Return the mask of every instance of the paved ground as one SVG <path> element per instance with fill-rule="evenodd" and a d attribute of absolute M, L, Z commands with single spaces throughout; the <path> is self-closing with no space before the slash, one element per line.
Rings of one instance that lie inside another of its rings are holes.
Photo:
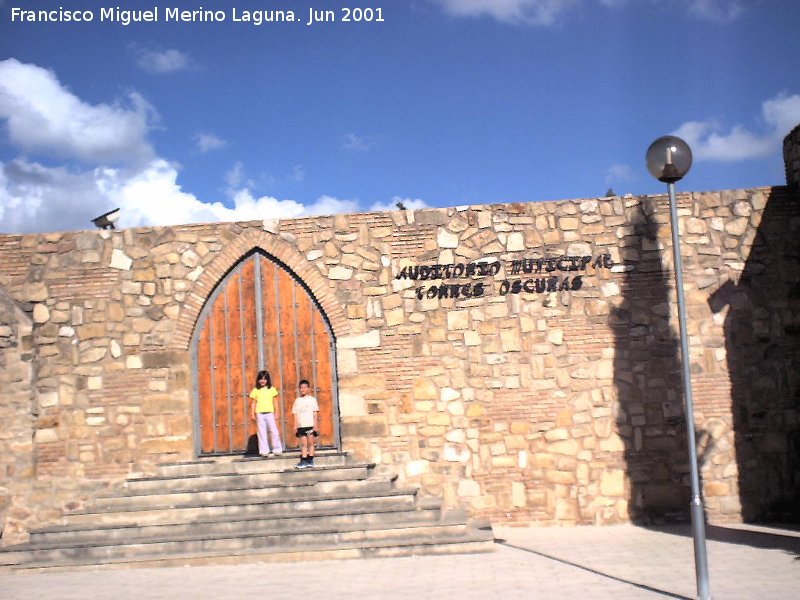
<path fill-rule="evenodd" d="M 105 600 L 136 600 L 159 599 L 223 600 L 245 598 L 277 600 L 311 597 L 327 600 L 445 598 L 462 600 L 579 598 L 584 599 L 620 599 L 695 598 L 695 583 L 692 541 L 688 527 L 653 529 L 626 526 L 551 528 L 495 528 L 498 550 L 490 554 L 290 563 L 249 564 L 151 569 L 86 570 L 46 573 L 0 573 L 0 599 L 7 600 Z M 798 600 L 800 591 L 800 532 L 759 528 L 742 529 L 709 527 L 707 544 L 712 595 L 714 599 Z"/>

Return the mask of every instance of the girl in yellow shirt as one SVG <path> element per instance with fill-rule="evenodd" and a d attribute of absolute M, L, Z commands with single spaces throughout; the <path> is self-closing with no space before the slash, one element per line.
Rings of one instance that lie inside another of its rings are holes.
<path fill-rule="evenodd" d="M 277 390 L 272 386 L 270 376 L 267 371 L 263 370 L 258 372 L 255 386 L 248 396 L 252 399 L 251 406 L 251 418 L 256 421 L 259 452 L 260 456 L 265 457 L 273 453 L 277 455 L 282 453 L 282 446 L 275 418 L 275 399 L 278 395 Z M 272 451 L 267 439 L 268 430 L 271 443 Z"/>

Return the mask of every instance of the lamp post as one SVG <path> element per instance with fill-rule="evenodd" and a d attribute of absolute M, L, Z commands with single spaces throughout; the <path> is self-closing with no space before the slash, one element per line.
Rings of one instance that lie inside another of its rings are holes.
<path fill-rule="evenodd" d="M 684 406 L 687 429 L 691 484 L 691 494 L 690 511 L 693 537 L 697 591 L 699 600 L 707 600 L 711 599 L 709 584 L 703 507 L 699 480 L 690 371 L 690 360 L 686 327 L 685 306 L 679 238 L 677 209 L 674 184 L 688 172 L 692 163 L 692 153 L 686 142 L 676 136 L 663 136 L 654 141 L 647 150 L 646 159 L 648 171 L 658 180 L 667 183 L 669 199 L 672 241 L 681 351 L 682 379 L 684 394 Z"/>

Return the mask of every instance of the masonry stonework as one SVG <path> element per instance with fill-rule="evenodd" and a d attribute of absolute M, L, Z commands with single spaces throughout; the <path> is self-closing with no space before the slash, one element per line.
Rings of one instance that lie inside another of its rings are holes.
<path fill-rule="evenodd" d="M 800 125 L 798 125 L 784 138 L 783 147 L 784 161 L 786 172 L 786 183 L 790 186 L 800 186 Z"/>
<path fill-rule="evenodd" d="M 665 197 L 629 197 L 463 207 L 280 220 L 28 235 L 0 235 L 0 417 L 0 513 L 4 543 L 21 542 L 31 528 L 49 523 L 131 473 L 149 473 L 157 463 L 196 459 L 191 339 L 198 316 L 217 283 L 247 254 L 257 248 L 287 265 L 310 290 L 326 314 L 335 338 L 342 449 L 380 464 L 428 494 L 496 521 L 562 524 L 647 521 L 684 516 L 688 505 L 688 467 L 675 319 L 668 209 Z M 800 201 L 792 188 L 761 188 L 714 193 L 683 194 L 678 199 L 689 318 L 690 350 L 706 507 L 709 519 L 716 522 L 760 518 L 798 495 L 800 480 L 798 428 L 800 302 L 798 248 Z"/>

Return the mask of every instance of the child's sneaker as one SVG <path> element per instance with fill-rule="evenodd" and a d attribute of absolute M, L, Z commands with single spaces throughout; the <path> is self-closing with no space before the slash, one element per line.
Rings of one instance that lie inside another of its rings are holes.
<path fill-rule="evenodd" d="M 299 462 L 293 467 L 296 469 L 304 469 L 309 467 L 308 463 L 306 458 L 301 458 Z"/>

